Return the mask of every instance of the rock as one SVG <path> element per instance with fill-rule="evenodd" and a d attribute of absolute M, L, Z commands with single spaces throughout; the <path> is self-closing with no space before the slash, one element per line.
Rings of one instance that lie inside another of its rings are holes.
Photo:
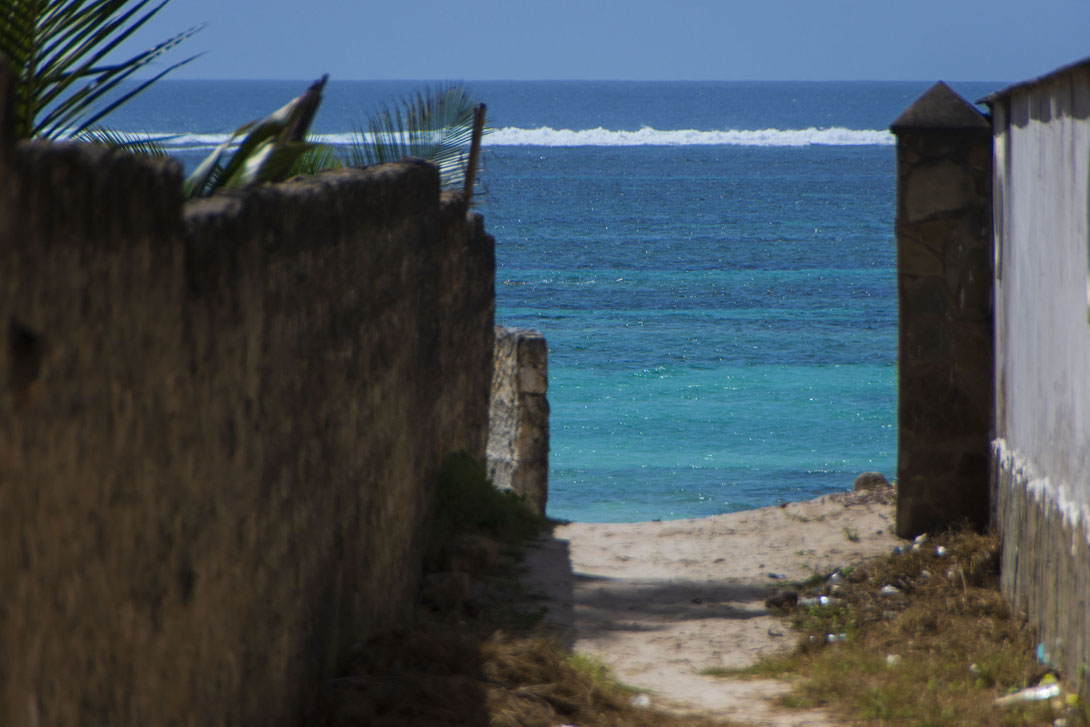
<path fill-rule="evenodd" d="M 862 473 L 855 478 L 853 488 L 856 492 L 863 491 L 867 492 L 882 489 L 890 489 L 892 486 L 881 472 L 869 471 Z"/>
<path fill-rule="evenodd" d="M 792 590 L 783 590 L 769 597 L 765 602 L 766 607 L 773 610 L 788 610 L 794 608 L 798 602 L 798 595 L 796 591 Z"/>

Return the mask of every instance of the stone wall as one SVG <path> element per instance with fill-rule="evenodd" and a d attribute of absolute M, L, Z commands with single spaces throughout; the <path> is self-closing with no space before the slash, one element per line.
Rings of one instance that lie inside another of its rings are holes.
<path fill-rule="evenodd" d="M 501 489 L 509 489 L 524 495 L 538 513 L 545 515 L 548 494 L 549 406 L 546 395 L 548 383 L 547 366 L 548 351 L 545 338 L 537 331 L 497 326 L 495 334 L 494 367 L 492 380 L 487 465 L 494 484 Z"/>
<path fill-rule="evenodd" d="M 1002 538 L 1002 587 L 1018 608 L 1025 611 L 1037 627 L 1046 658 L 1090 691 L 1090 660 L 1090 580 L 1090 60 L 1035 80 L 1009 88 L 989 98 L 994 122 L 996 279 L 996 435 L 993 452 L 995 524 Z"/>
<path fill-rule="evenodd" d="M 0 580 L 0 725 L 297 724 L 346 646 L 403 618 L 411 606 L 434 479 L 443 455 L 458 449 L 484 457 L 493 336 L 493 242 L 459 196 L 440 198 L 436 168 L 419 162 L 332 173 L 182 205 L 176 166 L 75 145 L 13 144 L 8 134 L 0 142 Z M 11 130 L 1 107 L 0 130 Z"/>
<path fill-rule="evenodd" d="M 992 260 L 990 217 L 991 173 L 991 127 L 984 115 L 940 82 L 910 107 L 890 127 L 897 135 L 898 183 L 897 218 L 899 313 L 899 434 L 897 534 L 905 538 L 966 520 L 980 529 L 988 523 L 988 465 L 993 413 Z"/>

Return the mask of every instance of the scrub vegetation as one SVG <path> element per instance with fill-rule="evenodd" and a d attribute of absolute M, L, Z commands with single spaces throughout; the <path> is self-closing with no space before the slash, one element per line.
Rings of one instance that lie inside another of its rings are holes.
<path fill-rule="evenodd" d="M 801 585 L 799 605 L 787 613 L 800 637 L 797 648 L 788 656 L 768 659 L 744 670 L 712 670 L 707 673 L 734 678 L 785 678 L 794 681 L 793 691 L 784 700 L 784 706 L 828 709 L 847 723 L 883 725 L 1086 725 L 1086 703 L 1059 686 L 1063 675 L 1038 660 L 1035 635 L 1022 614 L 1014 613 L 998 592 L 998 543 L 994 537 L 967 532 L 951 532 L 925 541 L 896 554 Z M 995 701 L 1024 689 L 1054 684 L 1057 695 L 1028 701 L 1012 698 L 997 706 Z"/>
<path fill-rule="evenodd" d="M 585 727 L 709 727 L 726 724 L 701 718 L 678 717 L 639 705 L 639 692 L 614 681 L 605 667 L 584 656 L 575 655 L 540 630 L 543 609 L 518 583 L 521 555 L 527 543 L 549 526 L 547 522 L 533 513 L 519 496 L 495 490 L 481 466 L 468 457 L 460 454 L 448 460 L 440 480 L 438 499 L 425 558 L 426 570 L 457 567 L 472 581 L 467 598 L 459 602 L 429 597 L 424 588 L 412 620 L 401 629 L 371 638 L 347 656 L 341 674 L 326 685 L 316 723 L 329 727 L 376 726 L 492 725 L 498 727 L 553 727 L 569 724 Z"/>

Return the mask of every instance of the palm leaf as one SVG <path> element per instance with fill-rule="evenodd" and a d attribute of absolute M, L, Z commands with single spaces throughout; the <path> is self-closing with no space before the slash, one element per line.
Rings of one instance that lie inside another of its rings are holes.
<path fill-rule="evenodd" d="M 84 130 L 73 137 L 75 141 L 105 145 L 112 148 L 124 150 L 134 154 L 158 158 L 170 158 L 162 142 L 176 137 L 169 136 L 163 137 L 153 137 L 125 132 L 99 126 L 95 126 Z"/>
<path fill-rule="evenodd" d="M 297 160 L 289 172 L 289 176 L 304 175 L 314 175 L 327 170 L 341 168 L 343 164 L 335 148 L 324 144 L 312 144 L 310 149 Z"/>
<path fill-rule="evenodd" d="M 8 56 L 18 76 L 16 87 L 16 132 L 20 139 L 36 136 L 54 139 L 66 135 L 77 135 L 93 126 L 106 115 L 166 74 L 192 60 L 195 56 L 177 63 L 115 98 L 108 98 L 118 91 L 120 84 L 197 32 L 199 27 L 182 32 L 150 49 L 119 62 L 107 63 L 120 46 L 162 9 L 170 0 L 117 0 L 0 0 L 0 51 Z"/>
<path fill-rule="evenodd" d="M 186 198 L 206 196 L 221 188 L 234 188 L 281 180 L 287 177 L 300 158 L 316 146 L 305 141 L 306 134 L 321 101 L 323 89 L 328 77 L 324 76 L 309 87 L 306 92 L 265 118 L 243 125 L 211 153 L 183 183 L 183 192 Z M 225 165 L 221 161 L 236 142 L 238 146 Z"/>
<path fill-rule="evenodd" d="M 445 188 L 458 187 L 464 183 L 469 144 L 473 138 L 475 113 L 478 103 L 467 89 L 459 85 L 452 85 L 414 94 L 409 100 L 382 108 L 368 121 L 366 131 L 358 130 L 348 153 L 348 162 L 354 166 L 365 166 L 396 161 L 408 157 L 417 157 L 433 162 L 439 167 L 441 184 Z"/>

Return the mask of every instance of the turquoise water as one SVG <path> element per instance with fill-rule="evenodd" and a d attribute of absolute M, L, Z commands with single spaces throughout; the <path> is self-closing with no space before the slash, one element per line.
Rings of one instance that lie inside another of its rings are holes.
<path fill-rule="evenodd" d="M 702 516 L 778 503 L 850 488 L 854 476 L 865 469 L 894 474 L 896 459 L 896 290 L 894 237 L 894 146 L 887 125 L 930 85 L 926 83 L 491 83 L 472 84 L 489 106 L 490 124 L 498 129 L 486 142 L 480 210 L 497 242 L 497 322 L 539 329 L 549 339 L 552 440 L 549 515 L 585 521 L 628 521 Z M 280 105 L 305 85 L 282 83 L 181 82 L 164 84 L 114 120 L 118 127 L 179 135 L 171 143 L 190 164 L 233 128 Z M 365 111 L 420 84 L 333 82 L 315 126 L 327 143 L 344 144 Z M 974 100 L 1005 84 L 957 84 L 957 90 Z"/>

